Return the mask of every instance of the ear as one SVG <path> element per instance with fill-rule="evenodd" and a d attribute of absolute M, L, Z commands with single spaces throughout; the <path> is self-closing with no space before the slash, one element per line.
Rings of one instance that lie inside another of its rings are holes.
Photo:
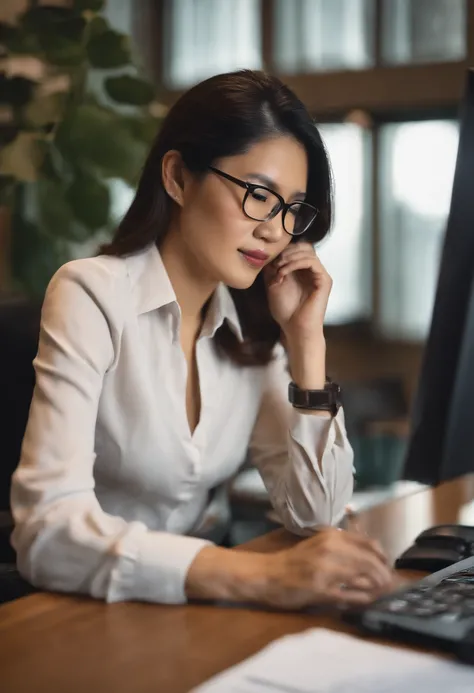
<path fill-rule="evenodd" d="M 166 191 L 176 204 L 181 206 L 183 202 L 184 184 L 184 164 L 180 153 L 176 150 L 169 150 L 164 156 L 162 160 L 162 178 L 164 187 Z"/>

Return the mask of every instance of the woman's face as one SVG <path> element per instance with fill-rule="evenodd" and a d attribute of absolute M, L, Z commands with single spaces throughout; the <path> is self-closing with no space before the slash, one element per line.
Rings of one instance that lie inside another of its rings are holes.
<path fill-rule="evenodd" d="M 291 236 L 283 229 L 281 212 L 274 218 L 267 222 L 256 221 L 247 217 L 242 210 L 242 202 L 246 191 L 237 184 L 210 171 L 203 176 L 198 178 L 184 170 L 177 228 L 180 238 L 180 245 L 203 277 L 212 282 L 222 282 L 233 288 L 244 289 L 252 285 L 259 272 L 280 254 L 291 241 Z M 280 194 L 286 202 L 304 200 L 308 175 L 307 157 L 304 147 L 296 140 L 289 136 L 281 136 L 259 142 L 244 154 L 220 159 L 214 162 L 214 167 L 246 182 L 260 184 Z M 244 253 L 265 253 L 263 261 L 257 262 Z"/>

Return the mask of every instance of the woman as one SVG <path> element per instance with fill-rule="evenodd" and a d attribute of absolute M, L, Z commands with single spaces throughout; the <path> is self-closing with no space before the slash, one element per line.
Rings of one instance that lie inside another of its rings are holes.
<path fill-rule="evenodd" d="M 292 609 L 321 601 L 364 602 L 391 577 L 380 548 L 369 539 L 330 527 L 340 520 L 352 492 L 352 454 L 333 389 L 325 387 L 325 344 L 322 325 L 332 283 L 311 245 L 325 237 L 331 218 L 330 169 L 321 139 L 302 103 L 278 79 L 246 70 L 214 77 L 189 90 L 171 109 L 147 158 L 135 198 L 112 241 L 98 257 L 67 263 L 52 279 L 44 302 L 39 349 L 35 364 L 37 382 L 19 467 L 13 478 L 12 505 L 16 525 L 13 536 L 20 573 L 36 586 L 52 590 L 84 592 L 108 601 L 133 600 L 179 603 L 189 597 L 254 601 Z M 327 528 L 290 549 L 269 556 L 223 548 L 196 536 L 211 491 L 233 476 L 248 454 L 262 475 L 276 511 L 289 531 L 310 536 L 321 524 Z M 295 407 L 287 402 L 290 378 Z"/>

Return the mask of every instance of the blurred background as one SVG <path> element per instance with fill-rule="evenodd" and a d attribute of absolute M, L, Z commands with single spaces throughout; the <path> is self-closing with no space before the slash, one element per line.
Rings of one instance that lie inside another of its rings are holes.
<path fill-rule="evenodd" d="M 336 215 L 332 234 L 317 250 L 335 281 L 327 315 L 328 373 L 344 386 L 347 425 L 356 455 L 358 502 L 365 503 L 368 494 L 400 493 L 412 482 L 403 479 L 403 454 L 409 429 L 409 415 L 430 320 L 450 199 L 458 140 L 458 113 L 467 68 L 474 63 L 474 0 L 136 0 L 88 0 L 46 2 L 0 1 L 0 289 L 3 325 L 0 341 L 28 361 L 36 346 L 38 309 L 47 282 L 59 265 L 72 258 L 91 254 L 110 233 L 129 204 L 146 150 L 170 104 L 189 86 L 213 74 L 244 67 L 262 69 L 278 74 L 295 90 L 314 116 L 330 154 L 335 182 Z M 255 501 L 259 518 L 267 497 L 251 468 L 236 480 L 233 495 L 245 505 Z M 9 407 L 18 407 L 20 433 L 32 377 L 23 370 L 15 376 L 25 389 Z"/>

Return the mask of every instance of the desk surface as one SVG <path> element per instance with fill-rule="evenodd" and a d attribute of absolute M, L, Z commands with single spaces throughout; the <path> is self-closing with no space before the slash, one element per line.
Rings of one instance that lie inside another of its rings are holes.
<path fill-rule="evenodd" d="M 169 606 L 134 603 L 105 604 L 88 598 L 64 596 L 44 593 L 30 596 L 0 607 L 0 688 L 3 693 L 65 693 L 102 693 L 108 689 L 117 693 L 184 693 L 213 675 L 251 655 L 277 637 L 317 626 L 346 631 L 351 630 L 327 614 L 282 613 L 246 608 L 205 605 Z M 372 536 L 380 540 L 392 560 L 407 547 L 421 530 L 440 523 L 474 523 L 474 474 L 433 489 L 423 490 L 360 514 L 360 525 Z M 281 529 L 248 544 L 246 548 L 263 551 L 273 551 L 293 543 L 296 539 Z"/>

